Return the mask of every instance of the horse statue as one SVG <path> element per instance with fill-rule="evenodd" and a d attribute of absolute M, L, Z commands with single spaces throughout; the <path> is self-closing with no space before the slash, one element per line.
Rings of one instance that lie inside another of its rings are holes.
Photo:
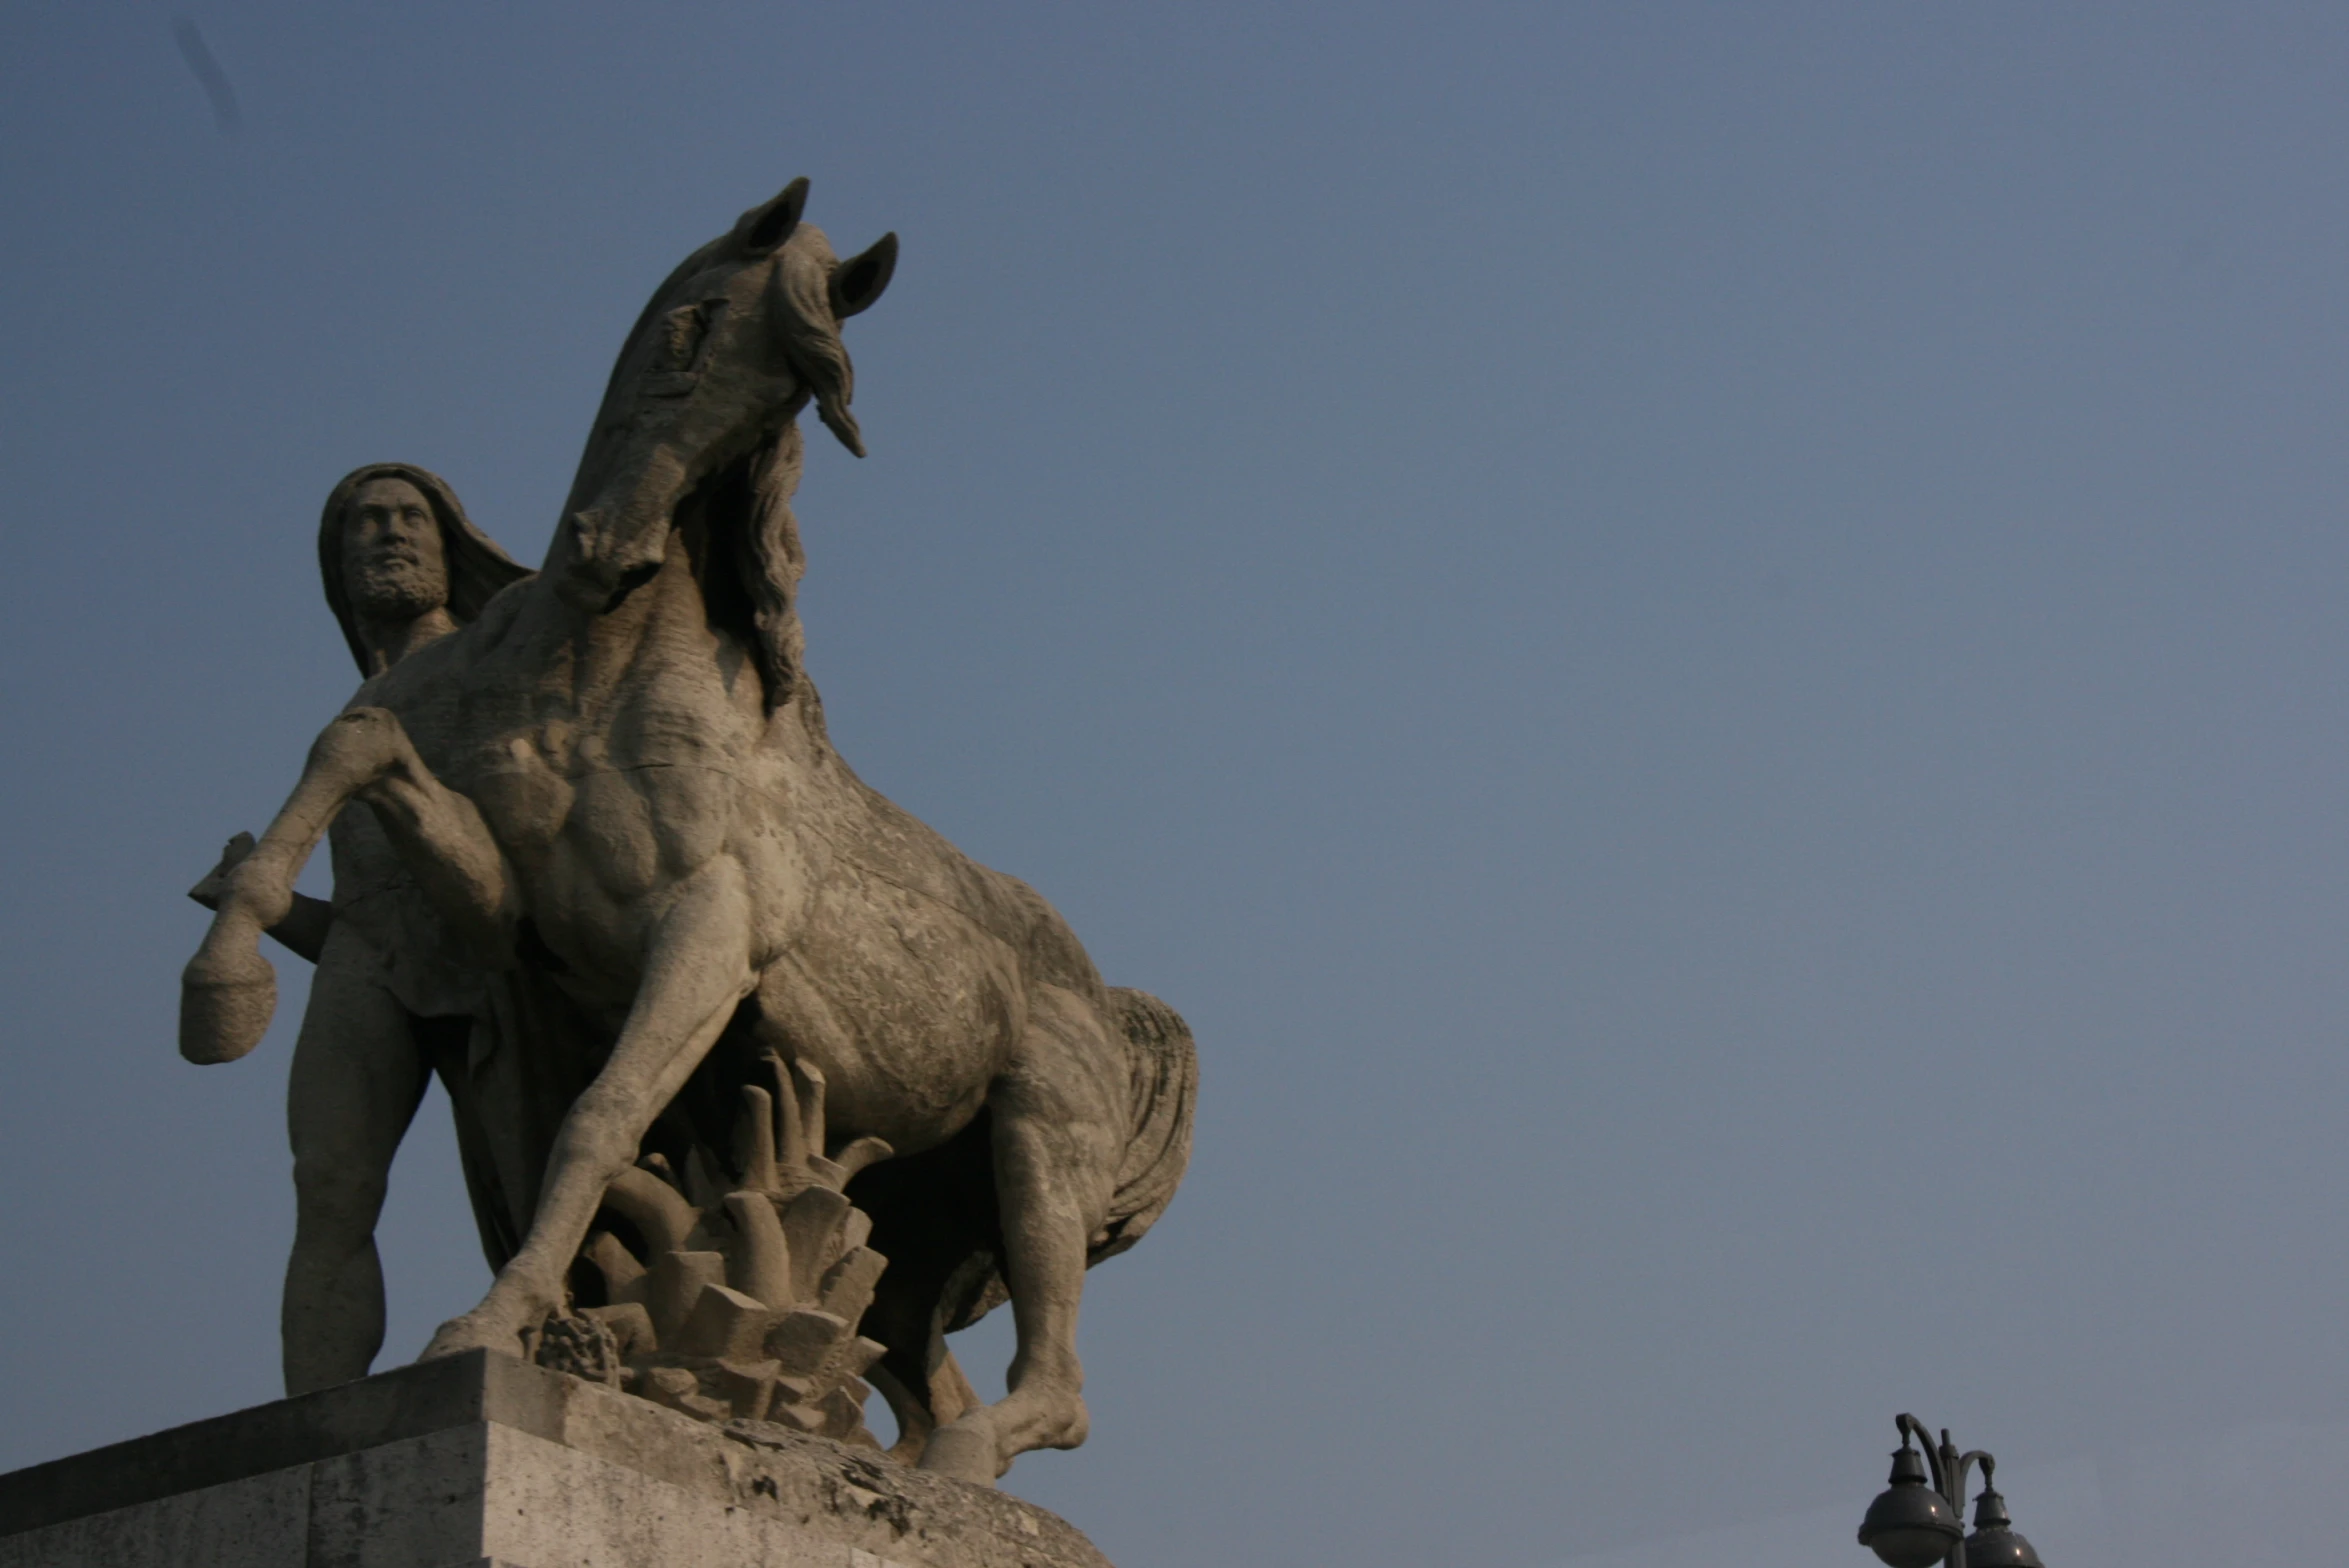
<path fill-rule="evenodd" d="M 541 571 L 500 591 L 473 621 L 369 680 L 313 745 L 298 783 L 251 853 L 223 876 L 214 920 L 182 980 L 181 1052 L 195 1062 L 232 1061 L 257 1045 L 275 1009 L 275 979 L 257 939 L 291 908 L 294 878 L 338 812 L 355 800 L 371 809 L 436 916 L 469 958 L 555 998 L 570 1025 L 516 1029 L 501 1049 L 562 1092 L 537 1129 L 495 1124 L 536 1178 L 486 1298 L 438 1330 L 424 1354 L 530 1353 L 580 1313 L 584 1254 L 603 1266 L 607 1324 L 650 1288 L 609 1239 L 618 1228 L 701 1284 L 688 1336 L 756 1358 L 772 1301 L 728 1285 L 778 1278 L 785 1247 L 830 1224 L 822 1281 L 799 1259 L 798 1296 L 852 1310 L 872 1377 L 899 1415 L 902 1459 L 988 1486 L 1025 1450 L 1078 1445 L 1088 1433 L 1074 1333 L 1087 1266 L 1133 1244 L 1167 1206 L 1188 1158 L 1197 1066 L 1188 1029 L 1155 998 L 1107 987 L 1065 921 L 1029 886 L 974 862 L 859 780 L 829 742 L 795 607 L 804 560 L 790 503 L 804 456 L 796 416 L 807 403 L 849 450 L 863 456 L 840 323 L 875 303 L 895 268 L 894 234 L 844 262 L 801 216 L 808 185 L 799 179 L 674 269 L 626 337 Z M 1018 1340 L 1002 1401 L 981 1405 L 945 1350 L 942 1336 L 1009 1298 Z"/>

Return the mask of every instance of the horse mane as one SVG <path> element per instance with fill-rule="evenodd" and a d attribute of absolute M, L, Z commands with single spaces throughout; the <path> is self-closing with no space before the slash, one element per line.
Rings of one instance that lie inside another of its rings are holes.
<path fill-rule="evenodd" d="M 747 643 L 764 686 L 766 710 L 771 714 L 801 691 L 804 635 L 796 610 L 797 588 L 806 565 L 791 502 L 804 469 L 805 445 L 796 418 L 811 400 L 823 422 L 852 454 L 865 455 L 861 432 L 852 412 L 853 372 L 836 311 L 832 281 L 841 264 L 821 229 L 803 221 L 778 251 L 772 283 L 773 327 L 799 387 L 798 395 L 779 411 L 773 436 L 707 478 L 680 504 L 674 521 L 705 539 L 697 572 L 711 621 Z M 702 247 L 673 269 L 638 318 L 627 341 L 639 341 L 678 302 L 690 281 L 712 267 L 739 238 L 731 233 Z M 595 479 L 596 452 L 592 440 L 568 505 L 575 507 Z M 605 392 L 608 403 L 631 367 L 624 352 Z"/>
<path fill-rule="evenodd" d="M 804 469 L 805 445 L 796 417 L 807 401 L 813 401 L 824 424 L 853 454 L 866 454 L 852 411 L 853 370 L 833 307 L 831 279 L 839 263 L 822 231 L 803 222 L 783 248 L 776 281 L 784 349 L 804 394 L 786 413 L 774 439 L 749 459 L 745 512 L 731 529 L 737 568 L 750 602 L 751 640 L 765 689 L 767 712 L 772 713 L 800 690 L 805 633 L 796 611 L 797 588 L 805 569 L 804 552 L 791 503 Z"/>
<path fill-rule="evenodd" d="M 853 396 L 853 370 L 834 309 L 832 279 L 840 263 L 820 228 L 802 223 L 784 247 L 778 274 L 784 349 L 802 385 L 816 403 L 821 420 L 850 452 L 859 457 L 866 455 L 859 427 L 849 407 Z"/>
<path fill-rule="evenodd" d="M 774 441 L 751 459 L 746 512 L 732 529 L 735 565 L 749 600 L 751 642 L 765 690 L 765 707 L 770 714 L 790 700 L 800 685 L 805 632 L 796 611 L 796 590 L 804 572 L 805 558 L 791 502 L 804 465 L 804 441 L 796 421 L 786 422 Z"/>

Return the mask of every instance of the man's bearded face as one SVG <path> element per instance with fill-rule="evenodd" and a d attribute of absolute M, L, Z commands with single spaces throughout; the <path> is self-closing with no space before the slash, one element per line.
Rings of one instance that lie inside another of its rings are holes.
<path fill-rule="evenodd" d="M 365 619 L 384 621 L 412 619 L 447 604 L 448 578 L 441 530 L 425 496 L 407 480 L 386 477 L 367 481 L 355 494 L 346 513 L 343 537 L 343 579 L 354 609 Z"/>

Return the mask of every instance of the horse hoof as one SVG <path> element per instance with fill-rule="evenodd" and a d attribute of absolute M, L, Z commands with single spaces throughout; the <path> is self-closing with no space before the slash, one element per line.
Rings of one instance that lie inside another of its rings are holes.
<path fill-rule="evenodd" d="M 461 1354 L 479 1349 L 521 1358 L 523 1351 L 520 1333 L 501 1333 L 472 1314 L 467 1314 L 442 1324 L 417 1360 L 422 1362 Z"/>
<path fill-rule="evenodd" d="M 184 970 L 179 1025 L 179 1049 L 184 1058 L 199 1065 L 234 1061 L 257 1047 L 273 1017 L 278 995 L 273 967 L 256 951 L 231 949 L 225 956 L 200 952 Z"/>
<path fill-rule="evenodd" d="M 994 1488 L 1001 1474 L 997 1459 L 998 1447 L 991 1424 L 980 1411 L 977 1420 L 965 1417 L 933 1433 L 923 1451 L 919 1469 L 983 1487 Z"/>

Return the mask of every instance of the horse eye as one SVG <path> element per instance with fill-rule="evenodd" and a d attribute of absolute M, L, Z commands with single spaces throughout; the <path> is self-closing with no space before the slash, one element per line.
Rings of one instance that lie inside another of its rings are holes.
<path fill-rule="evenodd" d="M 666 369 L 681 370 L 691 368 L 708 325 L 707 313 L 700 306 L 686 306 L 672 311 L 667 315 L 664 348 Z"/>

